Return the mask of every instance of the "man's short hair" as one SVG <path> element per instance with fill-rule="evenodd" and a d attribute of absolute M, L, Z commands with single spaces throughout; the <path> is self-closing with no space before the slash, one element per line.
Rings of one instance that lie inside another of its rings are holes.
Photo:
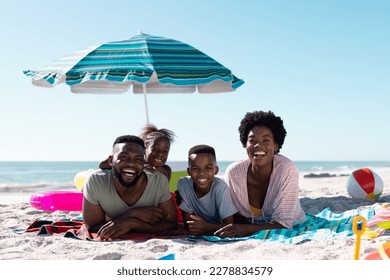
<path fill-rule="evenodd" d="M 134 135 L 125 135 L 117 137 L 113 144 L 113 148 L 116 144 L 125 143 L 135 143 L 140 145 L 144 149 L 145 149 L 145 145 L 143 140 L 139 137 Z"/>

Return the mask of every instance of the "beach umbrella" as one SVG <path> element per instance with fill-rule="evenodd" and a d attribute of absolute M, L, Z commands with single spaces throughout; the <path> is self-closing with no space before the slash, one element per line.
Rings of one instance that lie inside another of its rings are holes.
<path fill-rule="evenodd" d="M 216 93 L 233 91 L 245 82 L 241 79 L 237 78 L 230 70 L 201 51 L 189 45 L 179 41 L 167 38 L 140 33 L 137 35 L 125 40 L 110 42 L 100 45 L 90 47 L 84 50 L 74 52 L 56 61 L 51 65 L 35 70 L 24 70 L 24 74 L 31 77 L 34 85 L 45 87 L 53 87 L 64 82 L 69 85 L 72 93 L 104 93 L 108 94 L 128 92 L 131 87 L 133 92 L 143 94 L 146 113 L 146 121 L 150 124 L 147 100 L 147 94 L 152 93 L 160 94 L 167 93 Z"/>

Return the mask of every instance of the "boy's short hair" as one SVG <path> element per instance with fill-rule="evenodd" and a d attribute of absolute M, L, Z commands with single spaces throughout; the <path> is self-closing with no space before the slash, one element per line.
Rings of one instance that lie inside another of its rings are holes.
<path fill-rule="evenodd" d="M 134 143 L 138 144 L 144 148 L 142 149 L 145 149 L 145 145 L 143 140 L 139 137 L 134 135 L 125 135 L 117 137 L 113 144 L 113 148 L 116 144 L 125 143 Z"/>
<path fill-rule="evenodd" d="M 202 145 L 198 145 L 191 147 L 188 153 L 188 163 L 189 165 L 191 160 L 190 156 L 193 154 L 207 153 L 211 154 L 214 158 L 215 162 L 216 160 L 216 154 L 214 148 L 208 145 L 200 144 Z"/>

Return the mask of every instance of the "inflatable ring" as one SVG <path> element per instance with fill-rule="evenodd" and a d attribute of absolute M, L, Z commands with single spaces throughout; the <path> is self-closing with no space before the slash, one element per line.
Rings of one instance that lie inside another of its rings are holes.
<path fill-rule="evenodd" d="M 390 260 L 390 242 L 386 242 L 382 244 L 378 250 L 378 252 L 382 260 Z"/>
<path fill-rule="evenodd" d="M 384 242 L 379 248 L 379 249 L 368 253 L 362 258 L 365 260 L 390 260 L 390 242 Z"/>
<path fill-rule="evenodd" d="M 30 205 L 38 210 L 53 211 L 59 210 L 64 211 L 82 211 L 83 192 L 78 191 L 48 191 L 44 192 L 40 192 L 33 194 L 30 198 Z"/>

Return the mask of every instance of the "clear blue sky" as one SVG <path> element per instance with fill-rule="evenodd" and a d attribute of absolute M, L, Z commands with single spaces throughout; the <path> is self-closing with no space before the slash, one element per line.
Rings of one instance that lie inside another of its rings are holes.
<path fill-rule="evenodd" d="M 185 160 L 188 149 L 193 145 L 203 143 L 215 146 L 219 160 L 235 160 L 247 157 L 240 143 L 237 128 L 246 111 L 271 110 L 283 118 L 288 134 L 281 153 L 293 160 L 390 160 L 390 1 L 344 1 L 338 0 L 308 1 L 229 1 L 198 0 L 194 1 L 49 1 L 3 1 L 0 8 L 1 61 L 0 142 L 0 160 L 101 160 L 111 152 L 112 143 L 117 136 L 124 134 L 138 134 L 146 122 L 143 96 L 130 93 L 119 95 L 73 95 L 65 84 L 49 89 L 33 86 L 30 79 L 21 71 L 42 67 L 67 54 L 93 45 L 133 37 L 141 29 L 144 33 L 172 38 L 189 44 L 206 53 L 233 71 L 236 76 L 246 79 L 246 83 L 235 92 L 209 95 L 189 94 L 148 95 L 151 122 L 162 128 L 169 128 L 177 134 L 176 142 L 172 146 L 169 160 Z"/>

